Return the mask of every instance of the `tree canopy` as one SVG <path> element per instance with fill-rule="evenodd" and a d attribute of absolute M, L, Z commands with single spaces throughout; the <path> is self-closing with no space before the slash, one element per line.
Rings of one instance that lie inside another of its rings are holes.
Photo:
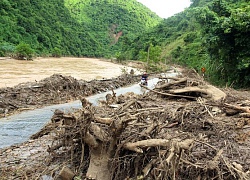
<path fill-rule="evenodd" d="M 2 47 L 7 44 L 15 46 L 22 42 L 30 45 L 38 55 L 50 55 L 56 47 L 61 50 L 62 55 L 98 57 L 110 56 L 114 55 L 112 49 L 118 49 L 121 47 L 114 47 L 116 43 L 112 43 L 115 38 L 115 42 L 118 40 L 117 34 L 120 30 L 124 36 L 132 37 L 148 28 L 152 27 L 157 24 L 161 20 L 157 15 L 141 4 L 134 0 L 119 1 L 115 0 L 98 0 L 94 1 L 66 0 L 36 0 L 32 1 L 26 0 L 2 0 L 0 3 L 0 46 L 2 56 L 7 52 Z"/>
<path fill-rule="evenodd" d="M 207 69 L 205 77 L 213 83 L 233 85 L 236 87 L 250 87 L 250 29 L 250 9 L 249 0 L 191 0 L 191 6 L 180 13 L 166 19 L 162 19 L 143 5 L 135 0 L 50 0 L 36 0 L 32 1 L 26 0 L 1 0 L 0 5 L 0 56 L 12 55 L 19 44 L 23 43 L 28 45 L 36 55 L 67 56 L 110 57 L 116 57 L 120 60 L 134 59 L 137 60 L 145 60 L 146 55 L 154 54 L 154 62 L 163 62 L 176 63 L 194 68 L 199 72 L 202 67 Z M 152 47 L 150 52 L 148 47 Z"/>
<path fill-rule="evenodd" d="M 147 45 L 151 43 L 155 46 L 161 46 L 162 52 L 161 58 L 167 62 L 176 63 L 194 68 L 198 73 L 203 66 L 207 69 L 206 78 L 212 82 L 223 85 L 224 84 L 233 85 L 236 87 L 246 87 L 250 85 L 250 68 L 249 63 L 250 53 L 249 55 L 250 37 L 250 15 L 249 2 L 246 0 L 231 0 L 227 1 L 223 0 L 215 0 L 211 1 L 205 0 L 192 0 L 191 7 L 176 15 L 164 20 L 159 24 L 148 31 L 129 42 L 129 44 L 124 53 L 131 56 L 128 58 L 140 59 L 141 50 L 147 51 Z"/>

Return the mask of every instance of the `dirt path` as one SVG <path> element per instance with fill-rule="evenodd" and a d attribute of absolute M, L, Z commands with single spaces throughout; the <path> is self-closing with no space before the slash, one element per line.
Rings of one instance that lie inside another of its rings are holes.
<path fill-rule="evenodd" d="M 79 80 L 80 79 L 90 81 L 88 80 L 107 78 L 116 77 L 122 74 L 122 70 L 125 69 L 129 72 L 131 68 L 127 67 L 107 61 L 99 59 L 87 58 L 82 58 L 64 57 L 62 58 L 37 58 L 32 61 L 23 61 L 11 59 L 0 59 L 0 88 L 5 87 L 11 87 L 19 84 L 20 83 L 39 81 L 56 73 L 68 76 L 71 76 Z"/>

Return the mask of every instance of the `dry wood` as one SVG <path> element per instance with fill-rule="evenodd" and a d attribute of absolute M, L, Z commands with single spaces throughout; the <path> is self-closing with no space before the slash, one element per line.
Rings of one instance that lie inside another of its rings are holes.
<path fill-rule="evenodd" d="M 194 92 L 204 94 L 211 98 L 212 100 L 217 101 L 225 99 L 226 95 L 224 92 L 217 88 L 213 86 L 209 85 L 207 85 L 203 86 L 187 87 L 180 89 L 169 90 L 168 92 L 174 94 L 178 94 L 189 93 Z"/>
<path fill-rule="evenodd" d="M 112 118 L 104 118 L 98 117 L 94 117 L 94 121 L 98 123 L 106 124 L 109 125 L 113 122 Z"/>
<path fill-rule="evenodd" d="M 163 93 L 155 90 L 149 89 L 147 86 L 139 85 L 146 89 L 155 93 L 166 96 L 173 97 L 185 98 L 190 99 L 196 99 L 196 97 L 181 95 L 172 94 L 168 93 Z"/>
<path fill-rule="evenodd" d="M 108 107 L 92 107 L 87 101 L 83 107 L 82 116 L 76 116 L 76 123 L 72 123 L 65 127 L 62 134 L 58 127 L 56 132 L 59 136 L 55 141 L 62 142 L 59 140 L 64 139 L 66 143 L 59 145 L 63 148 L 57 148 L 51 155 L 57 154 L 62 155 L 61 151 L 65 151 L 66 157 L 72 155 L 69 161 L 72 165 L 81 164 L 76 167 L 77 171 L 84 173 L 84 177 L 103 180 L 110 179 L 130 179 L 134 178 L 155 179 L 181 179 L 188 175 L 190 179 L 221 179 L 225 178 L 229 179 L 246 178 L 248 173 L 244 171 L 246 167 L 244 164 L 236 164 L 231 162 L 237 162 L 237 157 L 231 157 L 235 154 L 230 154 L 236 150 L 234 146 L 236 142 L 231 142 L 232 137 L 226 136 L 233 131 L 225 132 L 227 124 L 222 124 L 224 122 L 230 123 L 225 115 L 223 122 L 217 117 L 221 114 L 219 112 L 213 119 L 212 123 L 209 122 L 213 116 L 213 107 L 222 106 L 229 109 L 226 105 L 221 105 L 221 101 L 212 103 L 204 98 L 188 96 L 194 91 L 188 91 L 184 94 L 172 94 L 161 89 L 162 92 L 152 91 L 166 96 L 186 98 L 187 99 L 174 102 L 173 98 L 169 101 L 152 93 L 148 93 L 150 96 L 124 96 L 117 109 L 112 109 Z M 218 92 L 207 86 L 199 86 L 197 95 L 207 97 L 211 94 Z M 227 157 L 230 157 L 228 161 L 224 161 L 222 154 L 222 150 L 219 150 L 224 144 L 221 143 L 225 143 L 223 154 L 229 153 Z M 67 117 L 61 114 L 58 122 Z M 196 143 L 193 143 L 193 138 L 197 138 Z M 237 153 L 247 152 L 242 149 Z M 243 154 L 242 159 L 247 162 Z M 191 85 L 184 83 L 180 85 Z M 175 127 L 174 129 L 167 129 L 167 128 Z M 197 101 L 187 101 L 197 99 Z M 177 125 L 182 123 L 182 127 Z M 72 137 L 73 141 L 69 141 Z M 213 143 L 212 147 L 209 143 Z M 248 114 L 244 111 L 239 111 Z M 247 147 L 241 144 L 245 148 Z"/>
<path fill-rule="evenodd" d="M 155 164 L 157 161 L 157 159 L 154 159 L 150 161 L 145 167 L 142 171 L 143 172 L 143 176 L 146 177 L 150 171 L 154 163 Z"/>
<path fill-rule="evenodd" d="M 122 112 L 124 111 L 136 102 L 136 100 L 135 99 L 130 101 L 124 105 L 119 107 L 118 109 L 117 107 L 117 112 L 116 110 L 117 114 L 123 113 Z"/>
<path fill-rule="evenodd" d="M 229 108 L 233 108 L 232 109 L 247 113 L 249 113 L 250 115 L 250 111 L 249 107 L 243 107 L 235 105 L 227 104 L 229 103 L 224 103 L 225 106 Z"/>
<path fill-rule="evenodd" d="M 149 140 L 136 141 L 138 142 L 130 143 L 126 143 L 122 146 L 125 148 L 129 150 L 134 151 L 139 153 L 143 153 L 142 147 L 147 147 L 164 146 L 169 146 L 171 141 L 170 140 L 162 139 L 147 139 Z"/>
<path fill-rule="evenodd" d="M 148 128 L 141 132 L 141 135 L 147 136 L 149 134 L 158 126 L 157 122 L 153 122 Z"/>
<path fill-rule="evenodd" d="M 239 116 L 245 118 L 250 118 L 250 113 L 240 113 Z"/>
<path fill-rule="evenodd" d="M 170 147 L 171 143 L 171 142 L 175 143 L 175 146 L 182 149 L 188 149 L 193 142 L 193 140 L 189 139 L 185 140 L 182 142 L 178 142 L 178 140 L 172 140 L 172 141 L 164 139 L 147 139 L 149 140 L 136 141 L 138 142 L 130 143 L 125 143 L 123 146 L 123 147 L 132 151 L 138 152 L 139 153 L 143 153 L 143 150 L 140 148 L 148 147 L 152 147 L 161 146 Z"/>
<path fill-rule="evenodd" d="M 68 167 L 64 166 L 61 171 L 60 170 L 59 177 L 63 180 L 72 180 L 73 179 L 75 175 Z"/>
<path fill-rule="evenodd" d="M 181 83 L 187 82 L 187 78 L 180 78 L 182 79 L 177 79 L 177 81 L 172 81 L 168 83 L 166 83 L 162 85 L 156 86 L 155 89 L 164 89 L 170 87 L 174 85 L 183 84 Z"/>
<path fill-rule="evenodd" d="M 197 99 L 197 103 L 198 102 L 205 107 L 206 110 L 213 119 L 214 117 L 210 111 L 207 107 L 204 100 L 200 97 Z"/>

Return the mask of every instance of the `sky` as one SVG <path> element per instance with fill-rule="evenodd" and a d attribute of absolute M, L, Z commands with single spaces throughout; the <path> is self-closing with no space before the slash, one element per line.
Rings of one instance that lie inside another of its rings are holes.
<path fill-rule="evenodd" d="M 163 18 L 167 18 L 174 15 L 174 14 L 178 13 L 182 11 L 190 5 L 190 0 L 136 0 L 139 2 L 143 4 L 153 11 L 154 12 L 159 16 Z"/>

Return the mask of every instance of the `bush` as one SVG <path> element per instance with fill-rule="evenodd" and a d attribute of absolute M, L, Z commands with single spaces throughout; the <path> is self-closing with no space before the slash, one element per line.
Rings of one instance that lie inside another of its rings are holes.
<path fill-rule="evenodd" d="M 52 57 L 61 57 L 62 53 L 60 49 L 56 47 L 52 50 Z"/>
<path fill-rule="evenodd" d="M 0 46 L 0 56 L 13 56 L 13 54 L 15 50 L 15 46 L 12 44 L 5 42 L 3 43 L 1 43 Z"/>
<path fill-rule="evenodd" d="M 15 57 L 16 59 L 25 60 L 32 60 L 33 55 L 34 51 L 30 46 L 29 44 L 21 43 L 16 47 L 15 52 Z"/>

